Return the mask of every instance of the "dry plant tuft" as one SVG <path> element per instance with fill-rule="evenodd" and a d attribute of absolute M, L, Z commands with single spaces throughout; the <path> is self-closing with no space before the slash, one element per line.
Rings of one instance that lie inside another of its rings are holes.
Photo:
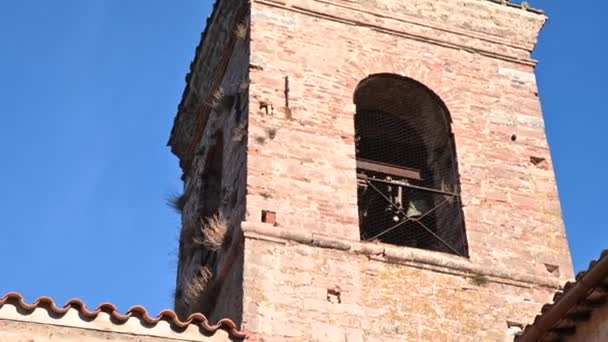
<path fill-rule="evenodd" d="M 217 109 L 223 104 L 224 100 L 224 92 L 223 88 L 220 87 L 212 94 L 209 105 L 214 109 Z"/>
<path fill-rule="evenodd" d="M 167 205 L 174 209 L 177 213 L 182 214 L 183 211 L 185 207 L 187 200 L 185 194 L 177 195 L 179 194 L 172 194 L 167 200 Z"/>
<path fill-rule="evenodd" d="M 204 246 L 210 251 L 214 252 L 220 250 L 224 243 L 226 237 L 227 229 L 227 225 L 226 221 L 221 214 L 217 214 L 205 220 L 202 224 L 201 229 L 203 237 L 202 240 L 197 240 L 195 242 Z"/>
<path fill-rule="evenodd" d="M 208 284 L 212 277 L 212 273 L 208 268 L 203 266 L 199 266 L 199 270 L 189 281 L 184 284 L 183 295 L 183 300 L 187 305 L 191 305 L 200 299 Z"/>
<path fill-rule="evenodd" d="M 484 286 L 488 284 L 489 282 L 489 280 L 487 276 L 480 274 L 475 274 L 475 275 L 471 277 L 471 282 L 475 285 L 480 286 Z"/>
<path fill-rule="evenodd" d="M 243 140 L 247 135 L 247 127 L 248 123 L 247 120 L 242 120 L 238 125 L 235 129 L 234 127 L 232 140 L 235 142 L 242 142 Z"/>
<path fill-rule="evenodd" d="M 248 27 L 247 23 L 238 23 L 235 29 L 235 36 L 239 39 L 243 40 L 246 39 L 248 32 Z"/>

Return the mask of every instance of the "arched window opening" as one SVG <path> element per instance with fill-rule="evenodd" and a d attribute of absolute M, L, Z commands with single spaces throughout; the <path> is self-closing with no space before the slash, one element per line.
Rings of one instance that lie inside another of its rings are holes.
<path fill-rule="evenodd" d="M 222 177 L 223 173 L 223 151 L 224 147 L 223 140 L 223 133 L 219 131 L 214 134 L 214 144 L 210 148 L 207 155 L 203 173 L 201 178 L 202 182 L 201 185 L 199 215 L 201 219 L 206 219 L 218 214 L 221 202 Z"/>
<path fill-rule="evenodd" d="M 440 99 L 428 88 L 414 80 L 391 74 L 372 75 L 358 85 L 354 98 L 357 109 L 355 120 L 359 221 L 361 239 L 365 241 L 378 241 L 403 246 L 420 248 L 464 256 L 468 256 L 461 201 L 456 157 L 449 113 Z"/>

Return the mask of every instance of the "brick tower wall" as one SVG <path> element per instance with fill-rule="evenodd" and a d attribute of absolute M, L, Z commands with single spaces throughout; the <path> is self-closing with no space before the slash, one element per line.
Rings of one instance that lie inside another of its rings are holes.
<path fill-rule="evenodd" d="M 546 18 L 541 14 L 485 0 L 344 1 L 298 0 L 255 0 L 251 2 L 248 38 L 236 42 L 227 71 L 222 74 L 215 63 L 227 49 L 227 39 L 234 31 L 240 0 L 219 0 L 192 68 L 202 74 L 197 84 L 190 77 L 170 143 L 185 169 L 185 191 L 188 199 L 184 212 L 184 224 L 198 218 L 199 181 L 206 168 L 204 151 L 199 157 L 192 157 L 195 147 L 209 146 L 217 125 L 224 127 L 223 184 L 235 184 L 237 202 L 223 207 L 236 237 L 244 231 L 244 240 L 233 238 L 233 245 L 220 255 L 218 266 L 227 270 L 211 320 L 229 316 L 264 340 L 373 341 L 400 341 L 407 339 L 461 341 L 475 340 L 503 341 L 518 323 L 528 322 L 562 281 L 573 275 L 534 73 L 535 61 L 529 57 Z M 374 73 L 390 73 L 408 77 L 426 85 L 440 97 L 451 114 L 459 171 L 469 258 L 391 245 L 359 242 L 354 139 L 354 92 L 359 82 Z M 220 73 L 225 85 L 236 79 L 250 81 L 242 103 L 248 110 L 248 133 L 243 144 L 234 142 L 228 133 L 238 127 L 238 121 L 211 109 L 206 115 L 187 108 L 200 106 L 200 98 L 214 94 L 209 84 Z M 179 251 L 183 279 L 178 274 L 178 290 L 188 283 L 197 260 L 183 257 Z M 271 211 L 270 223 L 262 223 L 262 211 Z M 198 308 L 184 304 L 184 313 Z"/>
<path fill-rule="evenodd" d="M 402 341 L 404 336 L 426 340 L 474 341 L 503 341 L 517 322 L 528 322 L 563 280 L 573 275 L 538 94 L 531 52 L 546 18 L 540 14 L 487 1 L 472 0 L 434 1 L 345 1 L 265 0 L 252 2 L 250 117 L 247 211 L 244 275 L 244 326 L 271 340 L 359 341 L 363 340 Z M 470 259 L 402 247 L 359 243 L 354 141 L 353 94 L 359 82 L 374 73 L 393 73 L 420 81 L 439 95 L 452 115 L 459 168 Z M 276 211 L 276 226 L 259 224 L 262 210 Z M 285 106 L 285 77 L 289 77 L 288 110 Z"/>

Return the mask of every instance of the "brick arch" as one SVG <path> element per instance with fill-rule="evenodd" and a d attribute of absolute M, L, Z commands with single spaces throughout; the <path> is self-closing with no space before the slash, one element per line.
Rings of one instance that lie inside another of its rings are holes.
<path fill-rule="evenodd" d="M 367 79 L 373 76 L 390 75 L 407 79 L 414 80 L 425 86 L 440 98 L 447 109 L 449 113 L 455 114 L 460 106 L 462 100 L 458 96 L 460 90 L 454 89 L 454 84 L 446 84 L 443 69 L 422 60 L 412 59 L 403 59 L 402 56 L 383 54 L 371 56 L 365 55 L 360 55 L 349 57 L 345 63 L 349 67 L 342 71 L 345 72 L 344 76 L 347 80 L 346 89 L 356 89 L 360 84 L 362 80 Z"/>

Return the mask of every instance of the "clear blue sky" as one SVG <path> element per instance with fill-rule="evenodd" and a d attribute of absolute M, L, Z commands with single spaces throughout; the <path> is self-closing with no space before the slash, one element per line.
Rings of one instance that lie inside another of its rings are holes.
<path fill-rule="evenodd" d="M 181 188 L 177 161 L 165 146 L 190 62 L 211 6 L 211 0 L 154 1 L 150 0 L 75 0 L 37 1 L 25 0 L 0 2 L 0 153 L 2 164 L 0 171 L 0 293 L 18 289 L 30 300 L 39 295 L 51 295 L 60 303 L 71 297 L 80 297 L 93 306 L 102 301 L 112 301 L 123 311 L 133 304 L 143 304 L 153 313 L 172 305 L 179 219 L 165 204 L 166 197 Z M 607 92 L 608 67 L 606 63 L 608 26 L 603 14 L 608 12 L 608 2 L 537 0 L 536 5 L 545 9 L 551 17 L 534 56 L 542 61 L 538 68 L 540 90 L 575 267 L 581 269 L 604 248 L 608 248 L 607 225 L 604 221 L 608 183 L 604 178 L 608 164 L 605 139 L 608 131 L 608 117 L 603 102 Z"/>

